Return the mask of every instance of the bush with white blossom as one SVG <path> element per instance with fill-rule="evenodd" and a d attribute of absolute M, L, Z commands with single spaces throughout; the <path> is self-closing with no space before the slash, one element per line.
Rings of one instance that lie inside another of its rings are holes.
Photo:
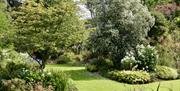
<path fill-rule="evenodd" d="M 157 52 L 155 48 L 149 45 L 147 46 L 141 45 L 139 45 L 136 47 L 137 51 L 135 56 L 135 53 L 131 52 L 127 53 L 125 57 L 121 60 L 121 68 L 127 70 L 132 70 L 133 68 L 137 68 L 138 70 L 153 71 L 154 71 L 158 60 L 158 56 Z"/>
<path fill-rule="evenodd" d="M 135 58 L 133 53 L 132 52 L 128 52 L 130 53 L 127 53 L 125 57 L 121 60 L 121 69 L 127 70 L 131 70 L 135 67 L 137 62 Z"/>
<path fill-rule="evenodd" d="M 155 47 L 149 46 L 151 45 L 145 46 L 143 45 L 139 45 L 136 47 L 137 51 L 137 57 L 136 58 L 138 67 L 137 68 L 141 70 L 152 71 L 154 71 L 157 64 L 158 59 L 158 55 L 156 50 Z"/>

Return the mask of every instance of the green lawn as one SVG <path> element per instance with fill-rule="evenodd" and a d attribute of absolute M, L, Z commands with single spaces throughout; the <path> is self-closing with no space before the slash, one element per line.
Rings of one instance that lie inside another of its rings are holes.
<path fill-rule="evenodd" d="M 79 90 L 80 91 L 156 91 L 157 85 L 158 87 L 159 82 L 152 83 L 148 84 L 140 85 L 130 85 L 121 83 L 107 79 L 102 77 L 97 74 L 93 74 L 86 71 L 85 68 L 86 67 L 78 67 L 63 65 L 49 65 L 48 64 L 47 69 L 59 70 L 57 71 L 61 70 L 69 75 L 74 81 L 76 85 L 76 86 Z M 161 83 L 160 87 L 160 91 L 180 91 L 180 80 L 175 80 L 171 81 L 163 81 L 159 83 Z"/>

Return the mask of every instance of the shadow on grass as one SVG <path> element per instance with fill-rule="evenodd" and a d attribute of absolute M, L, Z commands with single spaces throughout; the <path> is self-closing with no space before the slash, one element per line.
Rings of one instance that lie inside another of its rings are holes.
<path fill-rule="evenodd" d="M 83 80 L 99 80 L 104 79 L 104 78 L 97 74 L 95 74 L 88 72 L 84 69 L 79 69 L 81 70 L 66 70 L 62 72 L 65 72 L 68 76 L 69 74 L 70 78 L 76 81 Z"/>
<path fill-rule="evenodd" d="M 50 64 L 46 66 L 49 67 L 84 67 L 84 65 L 79 65 L 67 64 Z"/>
<path fill-rule="evenodd" d="M 71 79 L 75 81 L 84 80 L 84 81 L 89 80 L 99 80 L 106 79 L 104 78 L 99 75 L 95 73 L 91 73 L 86 70 L 83 66 L 78 66 L 64 65 L 48 65 L 47 68 L 47 70 L 53 70 L 57 72 L 63 72 L 68 75 Z"/>

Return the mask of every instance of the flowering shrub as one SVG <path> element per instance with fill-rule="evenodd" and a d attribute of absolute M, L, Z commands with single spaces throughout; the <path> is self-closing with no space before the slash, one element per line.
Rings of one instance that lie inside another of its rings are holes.
<path fill-rule="evenodd" d="M 137 55 L 136 60 L 137 58 L 137 63 L 138 67 L 137 68 L 141 70 L 152 71 L 154 71 L 158 60 L 158 55 L 156 50 L 155 47 L 149 46 L 151 45 L 146 46 L 142 45 L 138 45 L 137 48 L 137 53 L 138 51 Z"/>
<path fill-rule="evenodd" d="M 140 84 L 147 83 L 151 81 L 149 73 L 148 73 L 144 71 L 112 71 L 108 73 L 108 77 L 113 80 L 120 81 L 118 82 L 123 82 L 131 84 Z"/>
<path fill-rule="evenodd" d="M 139 45 L 135 48 L 137 49 L 137 53 L 135 57 L 135 54 L 133 52 L 127 53 L 127 54 L 121 61 L 121 65 L 122 69 L 127 70 L 133 70 L 131 69 L 136 68 L 140 70 L 150 71 L 154 71 L 155 68 L 157 63 L 158 57 L 158 56 L 157 52 L 155 48 L 149 45 L 148 46 L 140 45 Z"/>
<path fill-rule="evenodd" d="M 135 58 L 133 53 L 131 51 L 130 53 L 126 53 L 128 54 L 121 60 L 121 69 L 128 70 L 132 70 L 133 68 L 133 66 L 134 68 L 137 62 Z"/>

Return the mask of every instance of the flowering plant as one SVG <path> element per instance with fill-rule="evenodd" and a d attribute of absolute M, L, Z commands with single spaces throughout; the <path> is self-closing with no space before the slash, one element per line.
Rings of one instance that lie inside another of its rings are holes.
<path fill-rule="evenodd" d="M 137 55 L 136 60 L 137 58 L 138 69 L 143 70 L 150 71 L 154 71 L 155 69 L 155 67 L 157 63 L 158 59 L 158 55 L 156 50 L 155 47 L 149 46 L 151 45 L 146 46 L 142 45 L 138 45 L 137 48 Z"/>
<path fill-rule="evenodd" d="M 127 70 L 132 70 L 135 66 L 137 62 L 134 56 L 133 52 L 127 52 L 126 56 L 121 60 L 121 65 L 122 69 Z"/>

